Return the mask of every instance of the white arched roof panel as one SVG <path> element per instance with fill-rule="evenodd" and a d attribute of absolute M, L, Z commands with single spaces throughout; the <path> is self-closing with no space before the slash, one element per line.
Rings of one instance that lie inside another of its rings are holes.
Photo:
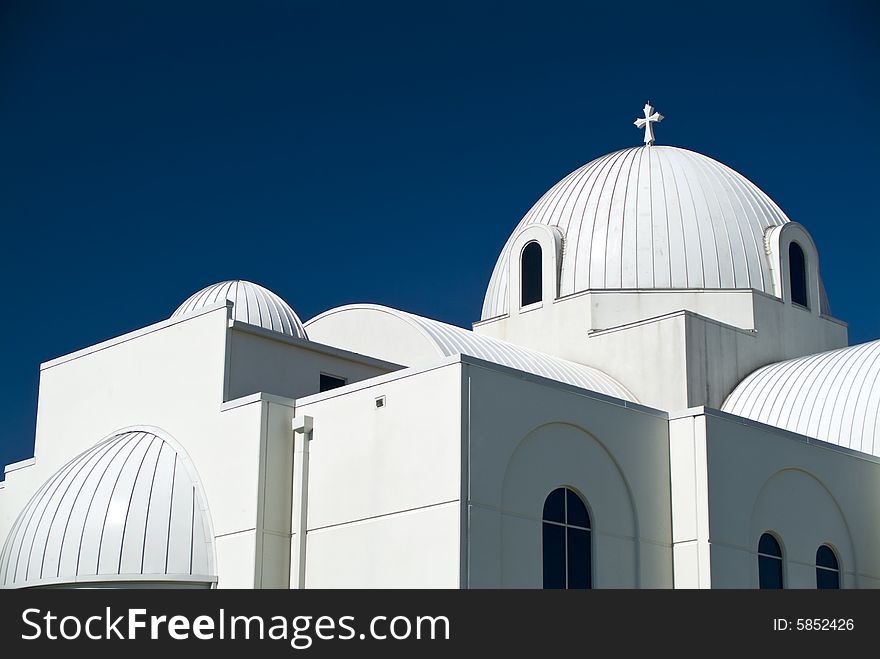
<path fill-rule="evenodd" d="M 752 373 L 737 386 L 722 406 L 723 411 L 862 452 L 880 456 L 880 340 L 870 342 L 768 365 Z"/>
<path fill-rule="evenodd" d="M 213 537 L 209 515 L 196 472 L 180 446 L 158 429 L 120 430 L 67 463 L 37 491 L 19 515 L 0 553 L 0 586 L 8 588 L 83 582 L 171 581 L 212 583 L 215 579 Z"/>
<path fill-rule="evenodd" d="M 621 384 L 598 369 L 562 359 L 507 342 L 477 334 L 469 330 L 380 305 L 356 304 L 331 309 L 308 321 L 305 326 L 312 340 L 407 366 L 422 365 L 437 357 L 464 354 L 632 402 L 637 402 L 634 396 Z"/>

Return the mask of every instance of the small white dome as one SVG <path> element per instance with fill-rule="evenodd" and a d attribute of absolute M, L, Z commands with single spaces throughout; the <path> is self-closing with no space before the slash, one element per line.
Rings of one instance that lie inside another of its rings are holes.
<path fill-rule="evenodd" d="M 153 581 L 209 585 L 216 580 L 212 532 L 208 512 L 195 471 L 183 450 L 169 438 L 160 436 L 161 430 L 121 430 L 67 463 L 35 493 L 14 524 L 0 553 L 0 587 L 11 588 L 45 585 L 56 583 Z"/>
<path fill-rule="evenodd" d="M 280 297 L 266 288 L 245 280 L 230 280 L 211 285 L 194 294 L 179 306 L 171 317 L 183 315 L 207 306 L 227 300 L 233 302 L 233 316 L 235 320 L 291 336 L 306 339 L 307 335 L 299 318 L 290 306 Z"/>
<path fill-rule="evenodd" d="M 750 288 L 777 296 L 764 241 L 765 229 L 790 222 L 781 209 L 755 185 L 730 168 L 706 156 L 685 149 L 668 146 L 643 146 L 616 151 L 580 167 L 551 188 L 525 215 L 501 252 L 488 287 L 481 316 L 483 320 L 508 313 L 508 260 L 515 237 L 526 225 L 539 224 L 557 227 L 564 237 L 559 285 L 559 297 L 589 290 L 614 289 L 723 289 Z"/>
<path fill-rule="evenodd" d="M 768 365 L 757 370 L 742 381 L 722 405 L 723 411 L 827 442 L 880 457 L 880 339 L 839 349 Z"/>

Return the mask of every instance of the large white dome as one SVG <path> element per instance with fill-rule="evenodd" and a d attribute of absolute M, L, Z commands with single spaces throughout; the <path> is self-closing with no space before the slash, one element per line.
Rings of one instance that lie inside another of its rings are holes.
<path fill-rule="evenodd" d="M 183 315 L 207 306 L 228 300 L 233 302 L 233 319 L 298 338 L 307 338 L 306 333 L 298 316 L 283 299 L 271 291 L 257 284 L 243 280 L 230 280 L 211 285 L 193 294 L 176 309 L 172 317 Z"/>
<path fill-rule="evenodd" d="M 667 146 L 643 146 L 616 151 L 582 166 L 557 183 L 526 213 L 502 251 L 492 275 L 483 306 L 482 319 L 506 314 L 508 301 L 508 259 L 515 236 L 528 224 L 557 226 L 564 236 L 558 296 L 599 289 L 720 289 L 751 288 L 776 296 L 764 239 L 765 229 L 790 222 L 781 209 L 759 188 L 732 169 L 704 155 L 680 148 Z"/>

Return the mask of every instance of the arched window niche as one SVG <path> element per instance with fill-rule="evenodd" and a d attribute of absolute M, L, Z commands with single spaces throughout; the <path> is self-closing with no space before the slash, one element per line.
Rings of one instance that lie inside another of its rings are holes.
<path fill-rule="evenodd" d="M 784 589 L 783 560 L 783 553 L 779 541 L 771 533 L 767 532 L 760 537 L 758 545 L 758 555 L 759 589 Z"/>
<path fill-rule="evenodd" d="M 840 589 L 840 568 L 836 553 L 830 546 L 823 544 L 818 549 L 816 555 L 816 577 L 818 589 Z"/>
<path fill-rule="evenodd" d="M 809 298 L 809 287 L 807 274 L 808 270 L 807 265 L 807 259 L 803 249 L 797 242 L 792 241 L 789 245 L 789 274 L 792 303 L 810 309 Z"/>
<path fill-rule="evenodd" d="M 543 298 L 543 252 L 540 244 L 536 241 L 531 241 L 526 244 L 522 251 L 520 270 L 520 291 L 521 295 L 520 306 L 524 307 L 541 302 Z"/>
<path fill-rule="evenodd" d="M 561 487 L 552 491 L 544 501 L 542 524 L 543 546 L 543 585 L 545 589 L 592 589 L 591 519 L 585 503 L 573 489 Z"/>
<path fill-rule="evenodd" d="M 818 262 L 818 252 L 810 235 L 803 226 L 795 222 L 787 222 L 780 226 L 768 227 L 765 232 L 765 246 L 769 257 L 770 271 L 776 296 L 786 303 L 801 310 L 809 311 L 811 315 L 829 314 L 828 306 L 819 275 Z"/>
<path fill-rule="evenodd" d="M 512 316 L 538 309 L 550 307 L 559 295 L 559 282 L 563 243 L 563 234 L 558 227 L 539 224 L 529 224 L 522 228 L 515 236 L 509 247 L 507 262 L 507 271 L 506 292 L 507 298 L 506 311 Z"/>

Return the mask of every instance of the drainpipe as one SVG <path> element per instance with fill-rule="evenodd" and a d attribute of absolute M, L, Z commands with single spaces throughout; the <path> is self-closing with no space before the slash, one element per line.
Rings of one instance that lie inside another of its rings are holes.
<path fill-rule="evenodd" d="M 314 419 L 309 416 L 296 416 L 292 422 L 294 445 L 293 468 L 293 493 L 291 530 L 293 534 L 291 550 L 291 562 L 290 577 L 292 589 L 303 589 L 305 585 L 307 520 L 308 490 L 309 444 L 312 438 Z"/>

